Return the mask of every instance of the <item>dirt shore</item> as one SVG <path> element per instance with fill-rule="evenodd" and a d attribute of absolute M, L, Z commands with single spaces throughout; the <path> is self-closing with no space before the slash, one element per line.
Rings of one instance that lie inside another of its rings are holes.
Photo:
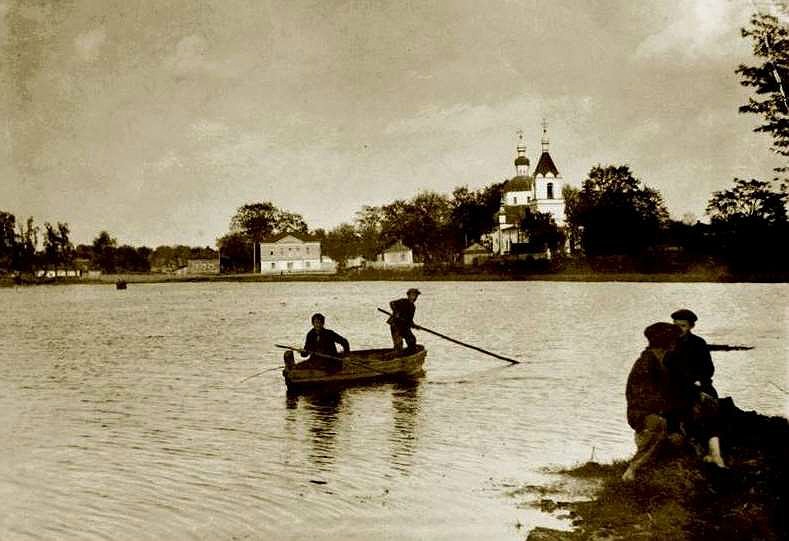
<path fill-rule="evenodd" d="M 721 437 L 728 468 L 722 469 L 703 463 L 690 449 L 666 449 L 655 463 L 641 471 L 636 481 L 628 483 L 620 480 L 627 463 L 623 461 L 605 465 L 590 463 L 559 473 L 570 478 L 586 480 L 594 488 L 594 498 L 581 501 L 565 501 L 547 498 L 538 489 L 526 490 L 533 499 L 524 503 L 569 519 L 575 528 L 570 532 L 537 527 L 529 533 L 526 541 L 630 540 L 780 540 L 789 538 L 789 477 L 787 473 L 787 446 L 789 442 L 789 424 L 784 417 L 770 417 L 740 410 L 726 399 L 724 430 Z"/>

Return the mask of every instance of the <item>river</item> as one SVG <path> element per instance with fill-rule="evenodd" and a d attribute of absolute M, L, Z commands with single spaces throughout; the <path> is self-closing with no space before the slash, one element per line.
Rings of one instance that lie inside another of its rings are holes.
<path fill-rule="evenodd" d="M 261 539 L 518 540 L 535 524 L 555 526 L 553 518 L 523 504 L 519 487 L 557 482 L 550 469 L 594 460 L 626 459 L 633 451 L 632 433 L 625 421 L 624 385 L 630 367 L 644 346 L 642 328 L 685 306 L 701 316 L 695 330 L 711 343 L 748 344 L 753 350 L 714 353 L 716 388 L 742 408 L 787 416 L 787 360 L 789 354 L 789 286 L 781 284 L 526 282 L 340 282 L 130 284 L 125 292 L 108 285 L 50 286 L 0 289 L 0 499 L 0 539 Z M 423 332 L 416 335 L 427 348 L 426 375 L 414 384 L 386 384 L 349 388 L 339 392 L 288 396 L 279 369 L 242 381 L 283 361 L 275 343 L 302 344 L 313 311 L 327 315 L 327 326 L 349 338 L 352 348 L 385 347 L 391 344 L 384 316 L 376 311 L 411 286 L 420 287 L 416 323 L 523 362 L 514 366 Z"/>

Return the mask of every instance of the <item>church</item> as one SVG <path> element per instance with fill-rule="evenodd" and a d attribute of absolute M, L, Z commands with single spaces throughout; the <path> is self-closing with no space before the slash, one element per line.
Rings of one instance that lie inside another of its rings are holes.
<path fill-rule="evenodd" d="M 528 232 L 519 227 L 526 209 L 536 212 L 550 214 L 558 226 L 565 226 L 565 204 L 562 194 L 564 182 L 548 150 L 549 142 L 547 135 L 547 124 L 543 122 L 541 145 L 541 154 L 532 173 L 522 130 L 519 134 L 519 139 L 516 149 L 517 155 L 514 162 L 515 168 L 515 176 L 506 182 L 503 189 L 501 208 L 497 214 L 497 225 L 488 237 L 492 252 L 497 255 L 520 253 L 519 248 L 525 246 L 528 240 Z"/>

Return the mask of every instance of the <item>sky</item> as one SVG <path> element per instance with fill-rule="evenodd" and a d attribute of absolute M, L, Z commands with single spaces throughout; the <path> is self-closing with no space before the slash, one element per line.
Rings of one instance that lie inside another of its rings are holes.
<path fill-rule="evenodd" d="M 565 182 L 579 188 L 593 165 L 628 164 L 639 179 L 662 193 L 673 219 L 700 218 L 713 191 L 729 188 L 734 177 L 771 179 L 781 157 L 769 151 L 770 137 L 753 132 L 760 118 L 736 112 L 750 94 L 733 72 L 740 63 L 755 64 L 749 41 L 739 36 L 755 7 L 747 0 L 582 1 L 298 1 L 268 1 L 0 0 L 0 191 L 0 208 L 22 220 L 69 223 L 72 243 L 89 243 L 104 229 L 122 244 L 211 246 L 228 231 L 231 217 L 243 204 L 266 201 L 303 216 L 309 227 L 329 229 L 353 219 L 362 206 L 386 204 L 428 190 L 449 194 L 457 185 L 477 189 L 513 176 L 518 130 L 523 130 L 533 166 L 539 157 L 542 120 L 547 122 L 551 155 Z"/>

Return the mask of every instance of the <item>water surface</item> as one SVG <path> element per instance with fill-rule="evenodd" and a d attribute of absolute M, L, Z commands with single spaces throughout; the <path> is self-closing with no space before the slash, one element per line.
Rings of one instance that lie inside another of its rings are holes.
<path fill-rule="evenodd" d="M 571 465 L 593 458 L 602 461 L 627 458 L 633 451 L 632 434 L 624 419 L 624 385 L 628 370 L 644 345 L 642 328 L 684 305 L 701 315 L 696 330 L 710 342 L 753 345 L 753 350 L 714 353 L 716 389 L 745 409 L 786 416 L 787 358 L 789 351 L 787 284 L 690 284 L 507 282 L 354 283 L 226 283 L 130 284 L 126 292 L 102 285 L 0 289 L 0 461 L 0 539 L 523 539 L 529 527 L 551 523 L 512 493 L 524 485 L 557 481 L 544 468 Z M 524 362 L 513 366 L 422 332 L 417 338 L 427 346 L 426 376 L 413 385 L 383 384 L 320 394 L 288 396 L 278 369 L 242 382 L 245 377 L 282 363 L 275 343 L 301 344 L 315 310 L 327 315 L 327 325 L 347 337 L 354 349 L 389 345 L 385 316 L 375 311 L 413 285 L 422 289 L 415 321 L 443 333 Z"/>

